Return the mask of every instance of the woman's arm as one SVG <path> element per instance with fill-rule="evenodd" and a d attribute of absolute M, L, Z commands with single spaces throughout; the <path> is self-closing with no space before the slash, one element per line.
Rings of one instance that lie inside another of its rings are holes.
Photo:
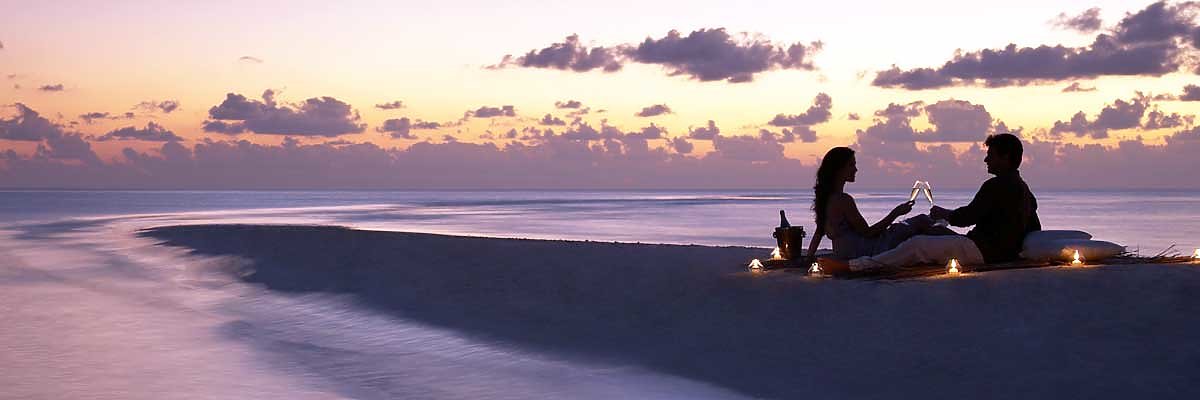
<path fill-rule="evenodd" d="M 809 263 L 815 262 L 815 254 L 821 241 L 824 232 L 822 227 L 819 226 L 815 228 L 812 238 L 811 238 L 807 254 L 806 264 Z"/>
<path fill-rule="evenodd" d="M 868 226 L 866 221 L 857 208 L 856 204 L 852 197 L 847 194 L 838 197 L 839 206 L 835 208 L 843 212 L 846 219 L 852 230 L 865 237 L 875 237 L 886 231 L 887 228 L 900 216 L 905 214 L 911 210 L 912 202 L 903 203 L 894 209 L 884 218 L 875 224 Z"/>

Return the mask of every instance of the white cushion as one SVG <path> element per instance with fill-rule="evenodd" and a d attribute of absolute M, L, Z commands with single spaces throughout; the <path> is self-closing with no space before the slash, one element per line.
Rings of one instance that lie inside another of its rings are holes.
<path fill-rule="evenodd" d="M 1025 259 L 1041 261 L 1071 261 L 1076 250 L 1080 252 L 1081 257 L 1086 261 L 1100 261 L 1125 252 L 1125 247 L 1110 242 L 1086 239 L 1068 239 L 1033 241 L 1027 239 L 1023 250 L 1020 256 Z"/>
<path fill-rule="evenodd" d="M 1043 230 L 1032 232 L 1027 234 L 1024 240 L 1024 246 L 1029 246 L 1031 242 L 1045 242 L 1058 240 L 1075 239 L 1079 239 L 1083 240 L 1092 239 L 1092 235 L 1086 232 L 1075 230 Z"/>

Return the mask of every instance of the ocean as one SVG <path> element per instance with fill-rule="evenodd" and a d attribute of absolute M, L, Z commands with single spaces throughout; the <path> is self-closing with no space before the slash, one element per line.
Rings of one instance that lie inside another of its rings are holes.
<path fill-rule="evenodd" d="M 268 218 L 274 223 L 333 224 L 369 229 L 503 237 L 712 245 L 773 246 L 772 229 L 779 224 L 778 210 L 786 210 L 791 223 L 812 232 L 811 193 L 796 191 L 753 191 L 0 191 L 0 220 L 6 225 L 77 218 L 188 213 L 234 222 L 241 218 Z M 1069 229 L 1089 231 L 1096 239 L 1114 242 L 1145 254 L 1157 254 L 1173 245 L 1187 251 L 1200 245 L 1200 191 L 1044 191 L 1037 193 L 1043 229 Z M 861 212 L 873 223 L 909 196 L 907 187 L 892 192 L 872 191 L 853 192 Z M 974 193 L 966 191 L 934 192 L 937 205 L 949 208 L 965 205 Z M 911 215 L 928 212 L 928 202 L 918 202 Z"/>

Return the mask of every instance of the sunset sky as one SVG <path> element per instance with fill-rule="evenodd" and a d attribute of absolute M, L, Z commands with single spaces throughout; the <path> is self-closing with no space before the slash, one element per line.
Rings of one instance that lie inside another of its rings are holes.
<path fill-rule="evenodd" d="M 974 188 L 985 176 L 979 144 L 989 133 L 1015 132 L 1026 142 L 1025 177 L 1035 186 L 1069 188 L 1195 188 L 1179 171 L 1200 168 L 1200 130 L 1196 127 L 1200 33 L 1195 2 L 1015 1 L 971 4 L 955 1 L 752 2 L 738 5 L 727 1 L 490 2 L 470 1 L 410 2 L 222 1 L 2 2 L 0 43 L 0 188 L 807 188 L 820 155 L 835 145 L 858 149 L 861 185 L 886 188 L 923 178 L 947 187 Z"/>

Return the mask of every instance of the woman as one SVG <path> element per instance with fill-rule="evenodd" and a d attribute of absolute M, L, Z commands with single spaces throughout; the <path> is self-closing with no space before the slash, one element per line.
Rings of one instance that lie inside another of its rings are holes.
<path fill-rule="evenodd" d="M 934 221 L 924 214 L 893 225 L 896 218 L 911 212 L 914 203 L 910 201 L 897 205 L 885 218 L 870 226 L 857 208 L 854 198 L 843 191 L 846 182 L 854 182 L 857 168 L 853 149 L 837 146 L 826 153 L 817 171 L 813 208 L 815 215 L 816 228 L 811 240 L 808 253 L 810 263 L 815 260 L 815 252 L 823 236 L 828 236 L 833 243 L 834 258 L 845 261 L 875 255 L 894 248 L 906 240 L 929 229 Z M 828 272 L 844 272 L 849 266 L 843 262 L 829 262 L 824 266 Z"/>

